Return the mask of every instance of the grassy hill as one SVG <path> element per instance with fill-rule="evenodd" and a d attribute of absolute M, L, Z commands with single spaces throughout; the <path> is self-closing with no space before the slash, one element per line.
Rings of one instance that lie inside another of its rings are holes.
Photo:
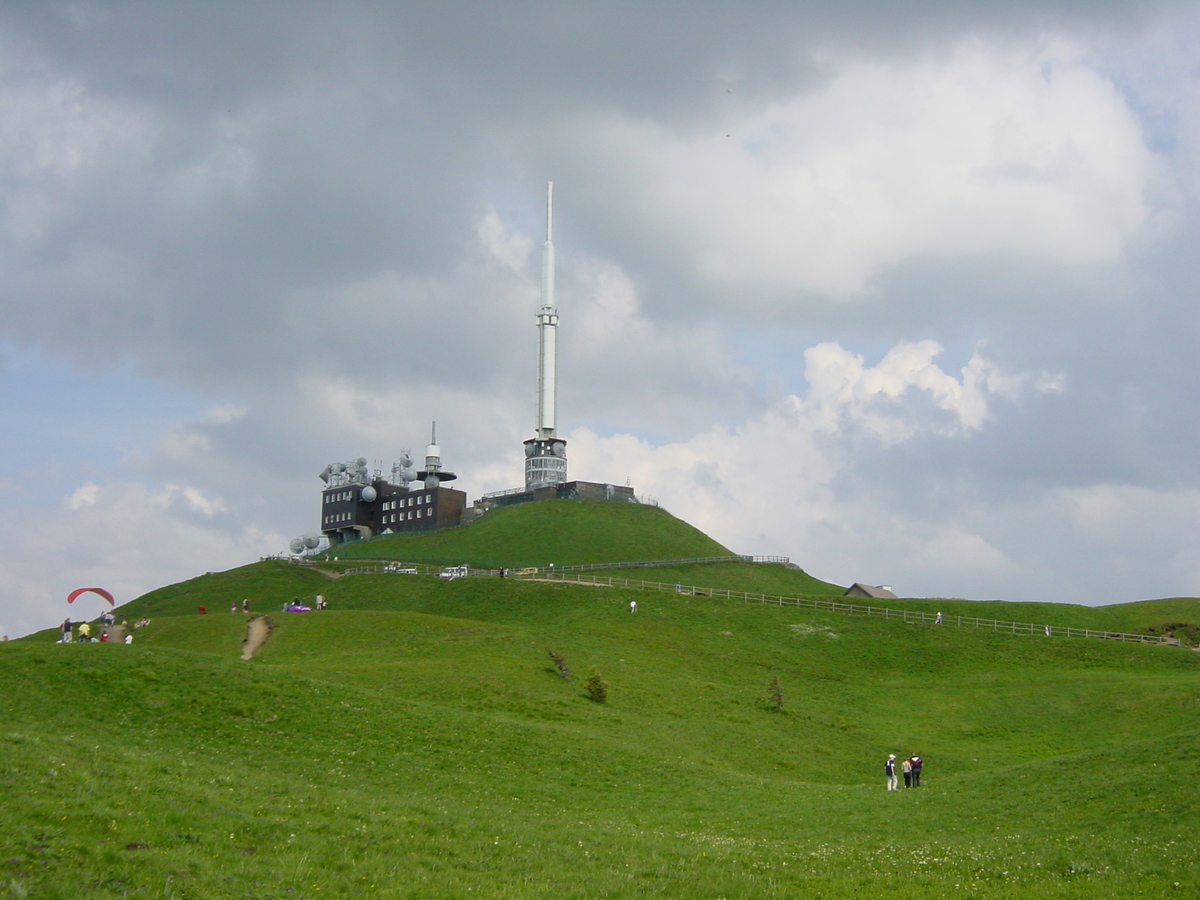
<path fill-rule="evenodd" d="M 494 510 L 470 525 L 437 531 L 389 535 L 358 543 L 339 546 L 332 552 L 342 559 L 388 559 L 445 564 L 469 564 L 481 567 L 518 567 L 664 559 L 723 556 L 734 553 L 695 528 L 658 507 L 610 501 L 575 501 L 523 504 Z"/>
<path fill-rule="evenodd" d="M 278 562 L 265 562 L 162 589 L 128 606 L 154 612 L 132 645 L 55 645 L 49 633 L 0 645 L 0 778 L 0 897 L 506 898 L 663 897 L 694 898 L 1073 898 L 1195 895 L 1200 886 L 1192 829 L 1200 810 L 1200 657 L 1191 650 L 928 627 L 778 606 L 556 583 L 388 575 L 330 576 Z M 251 661 L 238 659 L 247 617 L 227 612 L 229 599 L 249 595 L 259 610 L 320 589 L 331 601 L 326 613 L 270 614 L 275 630 Z M 1178 600 L 1091 611 L 1115 622 L 1200 621 L 1200 600 Z M 890 794 L 883 790 L 882 761 L 914 752 L 928 760 L 922 788 Z M 718 579 L 759 578 L 798 586 L 797 574 L 780 566 L 720 565 L 681 570 Z M 1019 610 L 1033 621 L 1088 609 L 1045 604 Z M 608 684 L 606 703 L 588 700 L 584 682 L 593 670 Z M 565 656 L 571 677 L 560 678 L 547 651 Z M 768 684 L 779 678 L 783 709 L 768 703 Z M 193 612 L 203 597 L 213 614 Z"/>

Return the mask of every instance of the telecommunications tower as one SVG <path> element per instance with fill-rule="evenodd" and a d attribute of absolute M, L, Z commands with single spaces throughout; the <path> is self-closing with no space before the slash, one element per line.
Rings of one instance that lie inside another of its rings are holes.
<path fill-rule="evenodd" d="M 561 485 L 567 481 L 566 442 L 557 436 L 556 428 L 557 408 L 556 382 L 557 368 L 556 344 L 558 321 L 558 314 L 554 304 L 554 250 L 552 240 L 552 182 L 548 182 L 547 189 L 546 240 L 543 246 L 542 262 L 541 307 L 537 316 L 538 340 L 538 363 L 536 425 L 536 437 L 525 441 L 525 490 Z"/>

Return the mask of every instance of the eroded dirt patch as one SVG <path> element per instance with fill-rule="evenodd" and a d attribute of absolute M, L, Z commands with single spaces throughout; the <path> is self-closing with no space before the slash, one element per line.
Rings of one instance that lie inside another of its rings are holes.
<path fill-rule="evenodd" d="M 269 617 L 264 615 L 252 617 L 248 622 L 246 636 L 242 643 L 241 659 L 246 660 L 251 659 L 256 651 L 265 643 L 274 627 Z"/>

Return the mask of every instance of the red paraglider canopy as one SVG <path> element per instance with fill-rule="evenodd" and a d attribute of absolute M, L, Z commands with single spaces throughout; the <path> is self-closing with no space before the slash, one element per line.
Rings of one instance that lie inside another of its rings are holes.
<path fill-rule="evenodd" d="M 67 598 L 67 602 L 71 603 L 83 593 L 93 592 L 98 594 L 108 601 L 110 605 L 115 606 L 115 601 L 112 595 L 106 590 L 102 588 L 94 588 L 82 588 L 72 591 Z"/>

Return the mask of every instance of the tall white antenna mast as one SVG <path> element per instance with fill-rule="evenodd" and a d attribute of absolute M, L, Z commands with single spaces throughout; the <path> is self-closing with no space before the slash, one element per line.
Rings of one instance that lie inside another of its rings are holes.
<path fill-rule="evenodd" d="M 552 198 L 553 182 L 547 182 L 546 236 L 542 256 L 541 307 L 538 316 L 539 348 L 538 367 L 536 432 L 539 439 L 553 438 L 556 434 L 557 403 L 556 390 L 557 363 L 556 340 L 558 317 L 554 304 L 554 249 L 552 239 Z"/>
<path fill-rule="evenodd" d="M 557 437 L 557 395 L 556 391 L 557 361 L 556 342 L 557 338 L 558 314 L 554 304 L 554 249 L 552 239 L 552 215 L 553 183 L 548 181 L 546 207 L 546 240 L 543 246 L 542 263 L 541 306 L 537 318 L 538 336 L 538 357 L 536 437 L 526 442 L 526 489 L 562 484 L 566 482 L 565 442 Z"/>

